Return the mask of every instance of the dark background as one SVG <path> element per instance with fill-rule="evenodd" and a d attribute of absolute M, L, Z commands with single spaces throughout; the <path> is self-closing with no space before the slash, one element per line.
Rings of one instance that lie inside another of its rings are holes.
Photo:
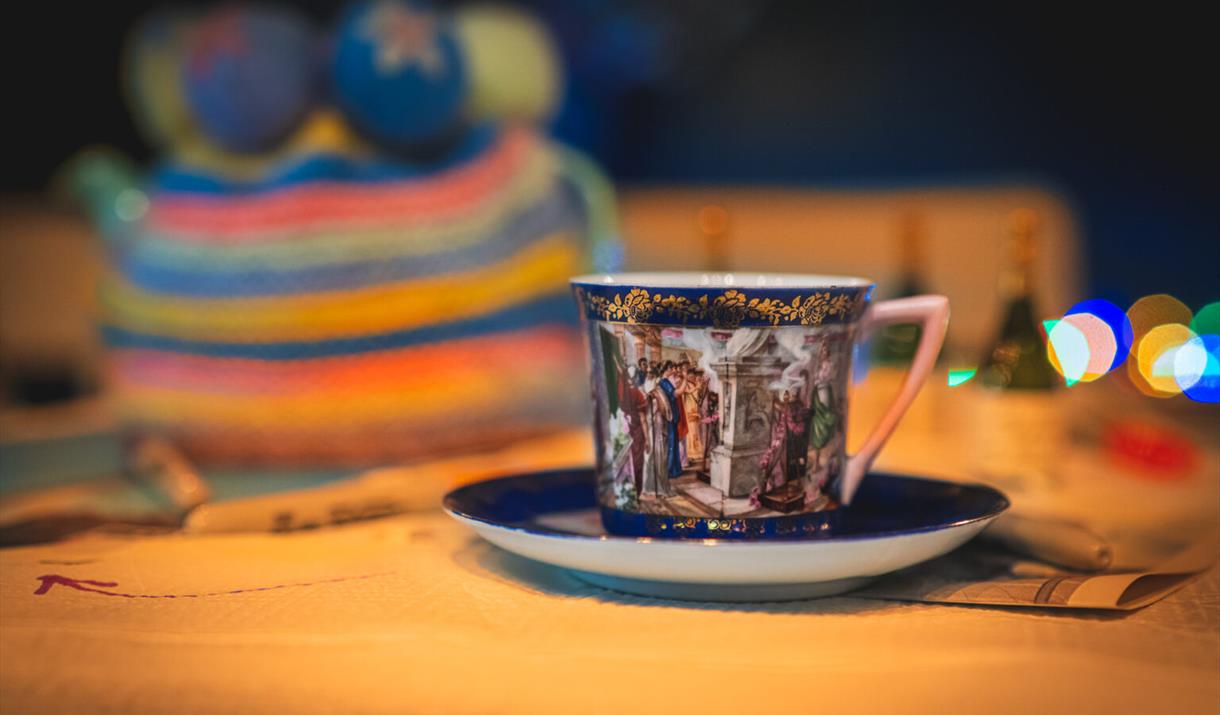
<path fill-rule="evenodd" d="M 1040 5 L 1027 3 L 799 2 L 607 2 L 596 0 L 525 2 L 546 17 L 558 36 L 569 72 L 569 92 L 553 128 L 560 137 L 594 153 L 620 183 L 783 183 L 838 187 L 1033 181 L 1059 192 L 1072 203 L 1085 236 L 1092 293 L 1126 305 L 1138 295 L 1169 291 L 1195 308 L 1220 296 L 1220 41 L 1220 4 Z M 119 98 L 118 63 L 124 31 L 141 13 L 159 3 L 42 3 L 24 3 L 20 15 L 10 9 L 3 49 L 5 105 L 3 193 L 42 191 L 57 166 L 85 144 L 107 143 L 141 159 L 150 158 Z M 314 1 L 300 5 L 323 24 L 337 13 L 338 5 Z"/>

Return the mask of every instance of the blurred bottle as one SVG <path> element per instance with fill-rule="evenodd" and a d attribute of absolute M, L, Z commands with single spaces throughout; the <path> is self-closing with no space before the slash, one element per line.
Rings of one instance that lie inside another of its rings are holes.
<path fill-rule="evenodd" d="M 1039 328 L 1033 292 L 1036 277 L 1034 267 L 1037 250 L 1038 216 L 1030 209 L 1018 209 L 1008 216 L 1009 256 L 999 283 L 1006 299 L 1004 311 L 996 337 L 981 359 L 975 399 L 976 413 L 971 423 L 975 433 L 971 442 L 975 451 L 974 468 L 981 477 L 1013 491 L 1028 491 L 1054 487 L 1055 463 L 1063 437 L 1062 405 L 1058 394 L 1059 376 L 1048 360 L 1044 338 Z"/>
<path fill-rule="evenodd" d="M 1006 296 L 1006 306 L 1003 320 L 997 337 L 981 360 L 980 381 L 985 387 L 1002 390 L 1053 390 L 1059 383 L 1058 375 L 1048 359 L 1045 343 L 1037 321 L 1033 292 L 1036 250 L 1035 235 L 1038 228 L 1038 215 L 1027 209 L 1020 209 L 1009 215 L 1010 256 L 999 286 Z"/>
<path fill-rule="evenodd" d="M 900 257 L 900 277 L 897 283 L 897 292 L 894 297 L 907 297 L 927 293 L 923 279 L 926 232 L 922 215 L 913 209 L 902 214 L 899 225 L 898 238 Z M 872 355 L 874 363 L 881 365 L 905 365 L 912 360 L 921 337 L 921 328 L 916 325 L 890 325 L 882 329 L 874 340 Z"/>

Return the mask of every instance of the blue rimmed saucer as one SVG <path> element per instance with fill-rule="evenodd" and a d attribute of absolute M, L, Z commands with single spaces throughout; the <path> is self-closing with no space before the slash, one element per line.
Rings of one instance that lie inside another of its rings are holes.
<path fill-rule="evenodd" d="M 1003 494 L 987 486 L 879 473 L 868 474 L 850 507 L 842 508 L 831 528 L 812 537 L 788 540 L 744 541 L 609 536 L 603 528 L 594 490 L 595 477 L 591 468 L 522 474 L 471 484 L 452 491 L 443 499 L 446 511 L 492 543 L 515 554 L 573 571 L 579 578 L 602 587 L 642 595 L 691 600 L 732 601 L 784 600 L 835 595 L 863 586 L 876 577 L 948 553 L 972 538 L 1010 505 Z"/>

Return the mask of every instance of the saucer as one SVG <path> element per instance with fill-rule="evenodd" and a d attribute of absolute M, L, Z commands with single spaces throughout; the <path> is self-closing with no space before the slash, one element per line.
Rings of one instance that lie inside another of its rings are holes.
<path fill-rule="evenodd" d="M 575 469 L 523 474 L 470 484 L 451 491 L 444 499 L 445 510 L 488 541 L 514 554 L 570 570 L 579 578 L 597 586 L 640 595 L 688 600 L 737 601 L 789 600 L 834 595 L 857 588 L 880 576 L 947 553 L 971 539 L 1009 506 L 1006 496 L 991 487 L 880 473 L 869 473 L 852 502 L 834 521 L 833 528 L 803 539 L 746 541 L 608 536 L 602 525 L 595 494 L 593 469 Z"/>

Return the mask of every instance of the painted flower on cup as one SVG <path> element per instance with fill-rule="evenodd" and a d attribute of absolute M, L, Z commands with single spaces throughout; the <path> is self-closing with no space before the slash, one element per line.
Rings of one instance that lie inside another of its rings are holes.
<path fill-rule="evenodd" d="M 799 306 L 798 313 L 801 323 L 805 325 L 821 325 L 827 316 L 846 316 L 853 310 L 854 304 L 852 299 L 846 295 L 838 295 L 833 297 L 828 293 L 816 293 L 811 295 Z"/>
<path fill-rule="evenodd" d="M 738 291 L 730 290 L 717 297 L 708 310 L 714 325 L 721 328 L 730 329 L 737 327 L 747 314 L 746 297 Z"/>
<path fill-rule="evenodd" d="M 849 295 L 824 292 L 795 296 L 790 299 L 750 296 L 747 291 L 729 289 L 714 297 L 706 293 L 696 298 L 677 294 L 653 293 L 646 289 L 637 287 L 622 293 L 595 295 L 577 294 L 578 301 L 585 302 L 596 319 L 633 324 L 660 321 L 672 321 L 687 324 L 703 322 L 722 330 L 732 330 L 749 323 L 761 322 L 772 326 L 791 325 L 820 326 L 831 316 L 839 318 L 836 322 L 848 322 L 863 302 L 864 294 Z"/>
<path fill-rule="evenodd" d="M 808 297 L 799 307 L 799 316 L 802 324 L 809 325 L 820 325 L 830 310 L 830 306 L 826 294 L 815 294 Z"/>
<path fill-rule="evenodd" d="M 646 289 L 636 288 L 631 290 L 623 301 L 623 311 L 629 322 L 639 323 L 646 322 L 653 312 L 653 305 L 652 298 Z"/>

